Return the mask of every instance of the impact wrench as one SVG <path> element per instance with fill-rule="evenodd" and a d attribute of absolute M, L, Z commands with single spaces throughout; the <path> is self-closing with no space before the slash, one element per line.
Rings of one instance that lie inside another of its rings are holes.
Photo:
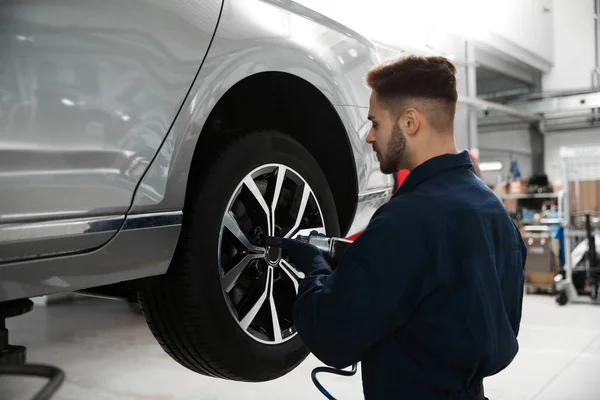
<path fill-rule="evenodd" d="M 319 249 L 332 268 L 335 269 L 345 251 L 352 243 L 352 241 L 345 239 L 328 237 L 313 230 L 309 236 L 297 236 L 295 240 L 313 245 Z M 356 374 L 357 370 L 357 365 L 355 362 L 352 366 L 350 371 L 324 366 L 313 369 L 311 376 L 313 383 L 324 396 L 331 400 L 336 400 L 322 385 L 317 378 L 317 374 L 322 372 L 345 376 L 352 376 Z M 265 237 L 265 246 L 282 248 L 282 238 L 276 237 Z"/>

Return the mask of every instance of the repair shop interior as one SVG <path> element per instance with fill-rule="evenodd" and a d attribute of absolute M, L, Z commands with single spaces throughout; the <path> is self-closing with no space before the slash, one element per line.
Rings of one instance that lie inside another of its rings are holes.
<path fill-rule="evenodd" d="M 377 64 L 411 54 L 444 57 L 455 65 L 458 97 L 454 121 L 455 145 L 471 157 L 473 175 L 519 230 L 526 248 L 518 352 L 508 367 L 483 379 L 485 397 L 491 400 L 599 400 L 600 393 L 600 0 L 369 0 L 132 0 L 126 1 L 8 0 L 0 2 L 0 400 L 98 400 L 365 399 L 361 361 L 335 369 L 313 353 L 296 326 L 295 305 L 307 276 L 288 256 L 284 240 L 315 246 L 334 268 L 344 262 L 343 251 L 361 239 L 374 215 L 400 192 L 415 170 L 381 171 L 379 151 L 366 139 L 372 129 L 367 74 Z M 353 334 L 340 327 L 339 338 Z"/>

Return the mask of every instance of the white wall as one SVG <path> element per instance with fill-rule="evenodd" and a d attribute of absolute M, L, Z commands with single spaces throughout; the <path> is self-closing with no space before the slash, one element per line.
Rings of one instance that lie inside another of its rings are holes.
<path fill-rule="evenodd" d="M 540 69 L 549 67 L 554 60 L 554 38 L 553 29 L 556 3 L 570 3 L 572 0 L 513 0 L 491 1 L 481 1 L 482 11 L 486 14 L 484 18 L 485 25 L 490 33 L 498 36 L 501 40 L 491 37 L 485 37 L 482 41 L 515 58 L 532 66 Z"/>
<path fill-rule="evenodd" d="M 525 152 L 531 155 L 531 146 L 530 133 L 526 130 L 511 131 L 488 133 L 483 133 L 479 134 L 479 147 L 484 148 L 489 148 L 500 149 L 509 151 L 512 150 L 516 152 Z"/>
<path fill-rule="evenodd" d="M 554 180 L 561 180 L 561 168 L 559 152 L 561 146 L 587 146 L 589 145 L 600 146 L 600 128 L 595 129 L 547 134 L 545 137 L 545 168 L 549 179 Z M 598 160 L 598 171 L 600 175 L 600 160 Z"/>
<path fill-rule="evenodd" d="M 525 130 L 523 131 L 512 131 L 488 133 L 481 133 L 478 137 L 478 142 L 480 162 L 501 162 L 503 166 L 501 171 L 502 179 L 506 179 L 510 172 L 510 166 L 512 161 L 516 159 L 522 178 L 529 178 L 533 172 L 532 163 L 530 133 Z M 486 184 L 496 184 L 498 171 L 492 172 L 482 172 L 482 178 Z"/>
<path fill-rule="evenodd" d="M 502 170 L 498 171 L 482 171 L 482 180 L 488 185 L 496 185 L 498 181 L 498 174 L 500 174 L 502 180 L 508 179 L 510 175 L 510 169 L 512 161 L 516 160 L 521 173 L 521 177 L 526 179 L 530 177 L 532 172 L 532 167 L 531 156 L 501 151 L 494 151 L 492 152 L 480 150 L 480 162 L 500 162 L 502 165 Z"/>
<path fill-rule="evenodd" d="M 553 13 L 554 27 L 554 66 L 551 72 L 543 77 L 543 90 L 559 90 L 591 87 L 591 72 L 595 65 L 594 54 L 594 4 L 594 0 L 555 0 Z"/>

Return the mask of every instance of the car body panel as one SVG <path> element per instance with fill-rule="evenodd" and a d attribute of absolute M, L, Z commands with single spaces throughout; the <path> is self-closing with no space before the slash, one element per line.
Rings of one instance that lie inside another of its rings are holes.
<path fill-rule="evenodd" d="M 228 0 L 225 4 L 218 28 L 206 60 L 184 106 L 167 139 L 169 146 L 163 147 L 141 183 L 131 213 L 146 212 L 156 209 L 182 209 L 184 202 L 187 177 L 195 147 L 204 124 L 221 97 L 236 84 L 251 75 L 267 72 L 285 72 L 305 80 L 322 92 L 336 109 L 347 131 L 353 152 L 357 171 L 359 192 L 393 186 L 392 179 L 381 174 L 371 148 L 364 141 L 367 131 L 367 111 L 370 91 L 364 79 L 368 69 L 378 60 L 375 47 L 360 35 L 325 17 L 292 1 L 276 0 Z"/>
<path fill-rule="evenodd" d="M 154 135 L 151 148 L 159 151 L 143 153 L 124 147 L 142 167 L 133 202 L 124 195 L 118 206 L 98 207 L 93 211 L 83 208 L 80 213 L 68 213 L 57 222 L 56 213 L 31 222 L 47 242 L 49 236 L 56 242 L 54 250 L 62 250 L 70 244 L 79 250 L 77 254 L 46 254 L 44 258 L 2 262 L 0 249 L 0 301 L 66 291 L 72 291 L 166 273 L 176 246 L 180 228 L 188 174 L 199 135 L 212 110 L 225 93 L 243 79 L 254 74 L 271 71 L 292 74 L 310 83 L 322 93 L 334 107 L 347 132 L 355 163 L 358 198 L 348 200 L 357 203 L 355 218 L 347 236 L 363 229 L 376 209 L 390 198 L 393 185 L 392 177 L 381 174 L 378 163 L 370 146 L 364 141 L 369 128 L 367 119 L 369 90 L 364 80 L 366 72 L 378 60 L 375 48 L 361 36 L 337 23 L 291 1 L 285 0 L 225 0 L 217 31 L 202 66 L 187 95 L 181 91 L 176 91 L 183 104 L 169 130 L 167 112 L 163 113 L 156 128 L 167 136 Z M 0 242 L 4 231 L 5 238 L 22 236 L 24 223 L 0 224 Z M 208 18 L 196 13 L 189 16 L 192 25 L 198 24 L 201 37 L 210 30 L 201 28 Z M 108 190 L 117 188 L 131 194 L 134 186 L 111 186 L 103 175 L 104 185 L 110 196 L 117 196 Z M 12 252 L 22 251 L 25 246 L 12 241 Z M 213 0 L 209 2 L 188 2 L 192 8 L 194 4 L 218 4 Z M 134 142 L 142 137 L 135 132 L 131 137 Z M 60 158 L 64 156 L 64 149 L 56 148 Z M 0 198 L 4 199 L 7 195 L 0 186 Z M 24 151 L 31 151 L 33 142 L 29 142 Z M 103 159 L 107 148 L 99 148 Z M 114 146 L 107 149 L 119 152 L 120 148 Z M 2 142 L 4 149 L 4 131 L 0 131 Z M 125 223 L 114 225 L 115 218 Z"/>
<path fill-rule="evenodd" d="M 72 240 L 73 249 L 61 237 L 74 237 L 67 226 L 57 222 L 83 218 L 120 217 L 122 222 L 131 204 L 137 185 L 165 138 L 200 68 L 213 36 L 221 10 L 222 0 L 182 1 L 136 0 L 124 3 L 116 0 L 96 1 L 51 0 L 42 2 L 33 0 L 10 0 L 0 4 L 0 52 L 4 61 L 0 73 L 0 225 L 29 224 L 21 227 L 20 233 L 30 228 L 29 237 L 4 229 L 0 234 L 0 260 L 39 255 L 40 239 L 46 242 L 45 254 L 96 247 L 106 242 L 110 235 L 88 236 L 85 241 Z M 39 234 L 40 227 L 31 222 L 53 221 L 52 235 Z"/>
<path fill-rule="evenodd" d="M 129 218 L 117 235 L 101 248 L 88 252 L 63 256 L 16 262 L 0 265 L 0 302 L 9 300 L 78 290 L 164 274 L 167 270 L 179 237 L 181 226 L 181 211 L 161 214 L 145 214 Z"/>

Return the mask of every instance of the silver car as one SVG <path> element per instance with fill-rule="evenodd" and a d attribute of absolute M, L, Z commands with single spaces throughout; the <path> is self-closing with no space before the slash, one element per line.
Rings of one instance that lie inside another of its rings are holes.
<path fill-rule="evenodd" d="M 136 294 L 151 331 L 168 354 L 185 367 L 205 375 L 243 381 L 265 381 L 284 375 L 298 365 L 308 354 L 293 326 L 292 310 L 301 275 L 277 250 L 260 247 L 264 235 L 294 236 L 314 229 L 332 236 L 350 236 L 363 230 L 375 210 L 391 197 L 394 178 L 382 174 L 365 137 L 371 125 L 367 120 L 369 91 L 363 78 L 378 58 L 376 48 L 361 35 L 290 0 L 48 0 L 4 0 L 0 7 L 0 302 L 123 284 Z"/>

